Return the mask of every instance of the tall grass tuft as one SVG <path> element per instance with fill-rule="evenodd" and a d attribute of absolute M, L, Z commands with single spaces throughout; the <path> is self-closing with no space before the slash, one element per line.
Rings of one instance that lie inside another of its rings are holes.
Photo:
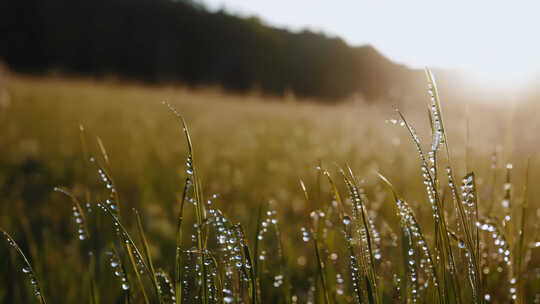
<path fill-rule="evenodd" d="M 195 206 L 196 223 L 196 228 L 197 248 L 200 254 L 199 257 L 199 266 L 201 270 L 201 277 L 203 282 L 207 280 L 207 268 L 205 263 L 206 257 L 206 245 L 203 225 L 205 214 L 200 183 L 194 163 L 194 158 L 191 137 L 186 123 L 184 119 L 176 109 L 170 104 L 164 101 L 163 102 L 176 117 L 180 123 L 180 124 L 185 135 L 188 148 L 188 156 L 186 162 L 187 169 L 186 170 L 187 174 L 191 176 L 191 181 L 193 184 L 193 202 Z M 201 285 L 201 295 L 200 295 L 203 304 L 207 304 L 209 300 L 208 286 L 204 283 Z"/>

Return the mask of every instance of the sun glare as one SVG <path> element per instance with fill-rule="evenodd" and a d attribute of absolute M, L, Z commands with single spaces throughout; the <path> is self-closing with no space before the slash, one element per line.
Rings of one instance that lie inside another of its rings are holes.
<path fill-rule="evenodd" d="M 293 1 L 277 0 L 273 1 L 257 0 L 208 0 L 204 3 L 215 9 L 225 8 L 229 11 L 246 15 L 256 15 L 271 25 L 282 26 L 295 30 L 312 29 L 341 37 L 351 45 L 370 44 L 390 59 L 416 68 L 422 68 L 427 65 L 434 68 L 444 68 L 471 73 L 470 78 L 487 83 L 510 87 L 522 84 L 528 80 L 540 70 L 540 43 L 536 37 L 536 29 L 540 28 L 540 20 L 537 16 L 540 6 L 536 1 L 468 1 L 464 0 L 448 1 L 376 1 L 372 0 L 360 1 L 337 0 L 333 1 L 313 1 L 303 0 Z"/>

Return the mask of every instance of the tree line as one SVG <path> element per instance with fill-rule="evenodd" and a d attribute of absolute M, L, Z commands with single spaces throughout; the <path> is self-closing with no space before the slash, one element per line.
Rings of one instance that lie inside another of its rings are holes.
<path fill-rule="evenodd" d="M 330 101 L 340 100 L 354 94 L 359 94 L 370 100 L 386 97 L 403 80 L 410 76 L 412 71 L 387 59 L 370 46 L 352 47 L 340 39 L 309 31 L 296 33 L 266 25 L 256 18 L 241 18 L 222 11 L 212 12 L 193 2 L 164 0 L 101 0 L 83 1 L 61 0 L 0 0 L 0 57 L 12 70 L 31 73 L 45 73 L 56 69 L 66 73 L 93 76 L 118 75 L 125 78 L 153 82 L 180 82 L 192 86 L 217 84 L 228 90 L 244 91 L 256 89 L 266 94 L 282 95 L 289 91 L 300 97 L 307 97 Z"/>

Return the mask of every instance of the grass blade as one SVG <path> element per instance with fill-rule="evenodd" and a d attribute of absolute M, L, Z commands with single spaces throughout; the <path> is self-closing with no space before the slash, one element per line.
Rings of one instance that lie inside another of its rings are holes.
<path fill-rule="evenodd" d="M 318 243 L 318 216 L 316 212 L 312 212 L 310 233 L 311 233 L 315 253 L 317 261 L 317 265 L 319 277 L 320 278 L 323 291 L 323 295 L 324 303 L 326 304 L 330 303 L 330 298 L 328 290 L 328 286 L 326 276 L 325 264 L 320 253 L 320 249 Z M 309 205 L 309 198 L 306 187 L 303 181 L 300 179 L 300 185 L 303 192 L 305 200 L 307 205 Z"/>
<path fill-rule="evenodd" d="M 175 249 L 175 278 L 174 282 L 175 286 L 175 292 L 176 304 L 182 304 L 182 269 L 181 262 L 183 235 L 182 225 L 183 219 L 184 205 L 186 198 L 187 192 L 190 185 L 190 179 L 187 177 L 185 182 L 184 187 L 180 201 L 180 208 L 177 220 L 176 246 Z"/>
<path fill-rule="evenodd" d="M 24 263 L 24 267 L 22 268 L 22 272 L 28 276 L 29 281 L 32 286 L 34 295 L 38 300 L 42 304 L 46 304 L 45 298 L 43 296 L 40 283 L 31 265 L 31 264 L 22 250 L 13 238 L 2 228 L 0 229 L 10 247 L 14 248 L 18 254 L 22 259 Z"/>
<path fill-rule="evenodd" d="M 140 216 L 139 212 L 135 209 L 133 209 L 136 216 L 138 232 L 139 232 L 139 236 L 143 245 L 144 254 L 146 258 L 146 262 L 150 269 L 156 294 L 158 300 L 158 304 L 162 302 L 161 295 L 158 283 L 154 266 L 152 261 L 150 249 L 147 239 L 145 235 Z"/>
<path fill-rule="evenodd" d="M 200 253 L 199 264 L 201 269 L 202 281 L 206 282 L 207 271 L 205 263 L 206 246 L 206 242 L 204 242 L 205 237 L 202 228 L 204 221 L 204 210 L 202 196 L 200 187 L 200 183 L 197 176 L 197 171 L 195 167 L 192 142 L 187 125 L 182 115 L 169 103 L 164 101 L 163 104 L 165 104 L 169 109 L 178 119 L 185 135 L 188 148 L 187 169 L 187 173 L 192 176 L 196 206 L 195 211 L 196 211 L 197 233 L 197 247 Z M 207 304 L 209 300 L 208 289 L 205 282 L 202 285 L 202 303 Z"/>
<path fill-rule="evenodd" d="M 138 269 L 137 264 L 135 260 L 132 247 L 128 243 L 124 243 L 125 249 L 128 254 L 129 260 L 130 261 L 139 285 L 142 295 L 143 295 L 144 303 L 148 304 L 150 303 L 144 287 L 144 285 Z"/>

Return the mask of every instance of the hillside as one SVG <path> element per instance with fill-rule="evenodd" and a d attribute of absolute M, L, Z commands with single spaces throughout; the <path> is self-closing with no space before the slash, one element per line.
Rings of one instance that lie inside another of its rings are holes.
<path fill-rule="evenodd" d="M 102 0 L 77 2 L 65 0 L 24 0 L 20 1 L 3 1 L 0 5 L 0 59 L 16 71 L 38 74 L 56 72 L 65 74 L 101 77 L 113 75 L 123 78 L 155 82 L 185 83 L 191 86 L 219 85 L 228 90 L 241 92 L 255 89 L 265 94 L 282 95 L 291 91 L 297 96 L 335 102 L 357 94 L 369 100 L 387 99 L 393 95 L 402 95 L 405 80 L 418 79 L 417 83 L 422 83 L 423 75 L 390 61 L 370 46 L 351 47 L 340 39 L 308 31 L 297 33 L 265 25 L 256 18 L 242 18 L 222 12 L 209 12 L 203 6 L 183 1 L 155 0 Z"/>

